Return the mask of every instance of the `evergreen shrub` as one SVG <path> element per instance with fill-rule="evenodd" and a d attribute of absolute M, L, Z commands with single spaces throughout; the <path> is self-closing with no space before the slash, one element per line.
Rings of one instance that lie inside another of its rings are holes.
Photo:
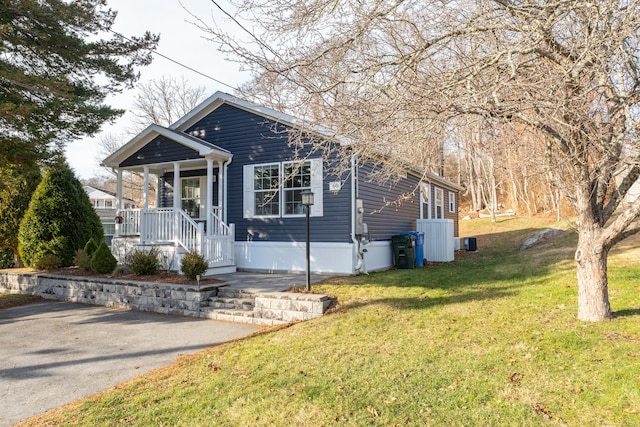
<path fill-rule="evenodd" d="M 201 275 L 208 270 L 208 264 L 205 259 L 204 256 L 196 252 L 187 252 L 183 257 L 181 261 L 181 270 L 185 276 L 195 281 L 197 275 Z"/>
<path fill-rule="evenodd" d="M 148 251 L 136 249 L 130 254 L 128 261 L 128 266 L 136 275 L 152 275 L 157 273 L 161 266 L 160 258 L 160 254 L 158 250 L 154 248 Z"/>
<path fill-rule="evenodd" d="M 111 273 L 115 268 L 117 264 L 117 261 L 104 241 L 102 241 L 94 253 L 92 257 L 90 265 L 92 271 L 102 274 Z"/>
<path fill-rule="evenodd" d="M 92 256 L 87 253 L 85 249 L 78 249 L 75 254 L 74 259 L 74 264 L 83 270 L 91 270 L 91 264 Z"/>
<path fill-rule="evenodd" d="M 92 256 L 99 246 L 94 237 L 91 237 L 87 242 L 84 247 L 84 251 L 87 255 Z"/>
<path fill-rule="evenodd" d="M 20 256 L 25 265 L 34 267 L 36 261 L 46 254 L 56 255 L 60 261 L 60 266 L 65 267 L 73 264 L 75 252 L 83 247 L 92 236 L 96 241 L 103 240 L 103 230 L 99 218 L 93 208 L 83 187 L 67 164 L 61 164 L 47 172 L 35 191 L 20 225 L 18 237 L 19 243 L 18 248 Z"/>
<path fill-rule="evenodd" d="M 61 266 L 61 261 L 60 257 L 54 254 L 45 253 L 43 254 L 39 254 L 33 262 L 33 268 L 40 270 L 45 270 L 56 269 Z"/>

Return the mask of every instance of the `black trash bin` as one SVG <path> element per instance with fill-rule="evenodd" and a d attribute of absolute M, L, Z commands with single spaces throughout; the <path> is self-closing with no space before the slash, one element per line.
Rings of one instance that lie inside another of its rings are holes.
<path fill-rule="evenodd" d="M 392 236 L 392 245 L 394 257 L 394 263 L 398 269 L 411 269 L 415 268 L 416 261 L 415 256 L 415 246 L 416 236 L 409 234 Z"/>

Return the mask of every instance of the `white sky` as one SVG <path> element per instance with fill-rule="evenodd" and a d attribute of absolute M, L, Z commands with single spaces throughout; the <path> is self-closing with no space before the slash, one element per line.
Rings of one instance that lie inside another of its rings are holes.
<path fill-rule="evenodd" d="M 249 74 L 240 72 L 238 64 L 226 61 L 213 42 L 204 39 L 206 34 L 189 22 L 195 20 L 183 9 L 178 0 L 108 0 L 109 7 L 119 12 L 112 29 L 126 36 L 141 35 L 147 30 L 160 35 L 160 40 L 157 51 L 170 58 L 235 87 L 249 79 Z M 139 69 L 141 77 L 138 83 L 146 83 L 151 80 L 167 75 L 185 79 L 190 86 L 206 86 L 207 96 L 219 90 L 231 93 L 231 89 L 154 54 L 154 59 L 151 65 Z M 79 178 L 84 179 L 104 173 L 104 169 L 99 166 L 100 161 L 97 157 L 97 145 L 100 138 L 99 134 L 94 137 L 81 139 L 68 144 L 66 151 L 67 160 Z M 183 5 L 205 22 L 212 22 L 212 18 L 220 25 L 229 26 L 229 32 L 236 32 L 234 26 L 210 0 L 182 0 Z M 107 103 L 113 107 L 127 109 L 131 106 L 136 90 L 134 89 L 115 96 L 107 98 Z M 100 133 L 119 134 L 131 122 L 127 112 L 113 125 L 104 125 Z M 232 10 L 224 0 L 219 3 L 229 11 Z"/>

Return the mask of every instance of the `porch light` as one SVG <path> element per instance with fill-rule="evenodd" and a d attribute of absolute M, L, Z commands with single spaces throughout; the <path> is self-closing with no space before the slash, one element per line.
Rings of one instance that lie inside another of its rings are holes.
<path fill-rule="evenodd" d="M 308 207 L 313 205 L 314 203 L 314 193 L 310 190 L 306 189 L 308 190 L 304 190 L 300 193 L 302 198 L 302 204 Z"/>
<path fill-rule="evenodd" d="M 309 293 L 311 289 L 310 280 L 310 209 L 314 202 L 314 194 L 311 190 L 307 189 L 301 192 L 302 203 L 306 208 L 306 289 Z"/>

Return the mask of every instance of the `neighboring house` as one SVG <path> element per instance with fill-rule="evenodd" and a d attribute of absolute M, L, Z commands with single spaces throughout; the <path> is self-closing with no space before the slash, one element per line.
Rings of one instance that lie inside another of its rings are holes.
<path fill-rule="evenodd" d="M 115 194 L 102 189 L 86 185 L 85 184 L 84 189 L 87 194 L 94 209 L 98 215 L 103 226 L 105 242 L 109 245 L 115 232 L 115 218 L 117 213 L 118 199 Z M 137 204 L 133 201 L 128 199 L 123 199 L 123 207 L 126 209 L 135 209 Z"/>
<path fill-rule="evenodd" d="M 294 117 L 218 92 L 169 127 L 153 124 L 103 161 L 103 165 L 111 168 L 118 173 L 118 194 L 122 194 L 122 177 L 124 170 L 143 173 L 146 189 L 152 176 L 157 180 L 157 207 L 150 207 L 146 195 L 143 209 L 120 209 L 111 251 L 121 260 L 134 248 L 158 246 L 177 264 L 183 252 L 196 250 L 205 255 L 213 272 L 228 272 L 236 269 L 267 272 L 305 271 L 306 217 L 300 194 L 303 190 L 312 190 L 315 201 L 311 209 L 311 271 L 316 272 L 347 274 L 392 268 L 391 236 L 415 229 L 417 219 L 451 219 L 457 237 L 458 186 L 435 175 L 411 168 L 393 185 L 382 186 L 367 180 L 372 168 L 353 157 L 351 170 L 342 177 L 335 177 L 319 154 L 299 161 L 289 145 L 286 129 L 298 126 Z M 305 131 L 329 138 L 333 136 L 329 130 L 316 127 Z M 416 194 L 411 198 L 398 198 L 407 194 Z"/>

